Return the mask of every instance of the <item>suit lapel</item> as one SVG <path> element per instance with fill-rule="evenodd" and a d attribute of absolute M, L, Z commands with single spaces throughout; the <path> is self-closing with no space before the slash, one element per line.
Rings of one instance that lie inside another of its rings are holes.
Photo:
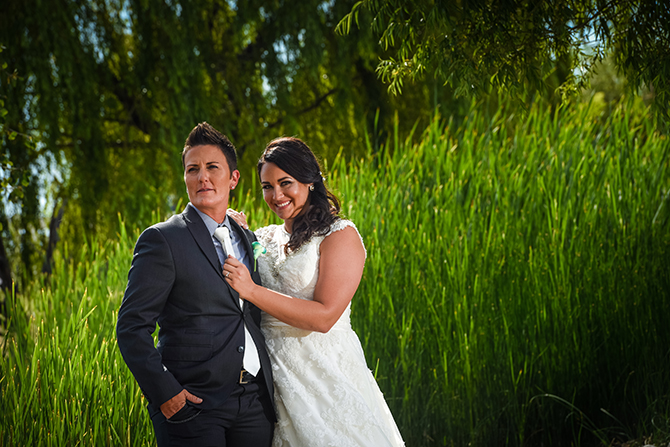
<path fill-rule="evenodd" d="M 196 211 L 190 206 L 188 206 L 183 214 L 187 227 L 191 233 L 197 244 L 208 260 L 225 286 L 229 293 L 229 297 L 231 298 L 236 309 L 240 310 L 239 301 L 239 294 L 224 279 L 223 274 L 212 238 L 206 226 Z"/>
<path fill-rule="evenodd" d="M 222 271 L 213 241 L 204 223 L 198 214 L 191 206 L 187 206 L 185 210 L 182 214 L 187 227 L 197 244 L 227 288 L 238 310 L 239 294 L 224 280 Z M 245 231 L 241 229 L 234 219 L 229 219 L 231 227 L 242 239 L 252 267 L 251 277 L 255 283 L 260 284 L 260 276 L 257 270 L 257 266 L 253 256 L 253 250 L 250 239 Z M 245 308 L 248 308 L 248 302 L 244 301 Z"/>
<path fill-rule="evenodd" d="M 204 223 L 196 211 L 189 206 L 188 206 L 183 214 L 187 227 L 199 247 L 219 276 L 223 279 L 222 271 L 213 241 Z"/>
<path fill-rule="evenodd" d="M 257 267 L 256 263 L 254 259 L 253 249 L 251 243 L 247 234 L 237 223 L 234 219 L 230 218 L 229 220 L 231 227 L 242 239 L 249 258 L 252 269 L 250 273 L 252 279 L 256 284 L 260 284 L 260 277 L 257 271 Z M 244 307 L 246 310 L 249 306 L 249 302 L 244 299 Z M 235 292 L 237 297 L 239 295 Z"/>
<path fill-rule="evenodd" d="M 241 238 L 243 242 L 248 256 L 251 261 L 253 261 L 253 250 L 250 242 L 245 231 L 240 227 L 234 219 L 229 218 L 229 222 L 233 231 L 235 231 L 237 235 Z M 253 269 L 253 264 L 252 267 Z"/>

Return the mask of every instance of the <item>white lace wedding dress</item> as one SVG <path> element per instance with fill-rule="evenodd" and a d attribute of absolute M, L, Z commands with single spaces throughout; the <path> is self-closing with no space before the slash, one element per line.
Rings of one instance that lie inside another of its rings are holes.
<path fill-rule="evenodd" d="M 378 385 L 367 366 L 359 339 L 350 326 L 350 304 L 334 326 L 326 334 L 294 328 L 263 312 L 262 327 L 272 363 L 278 421 L 275 427 L 273 447 L 369 447 L 404 446 L 403 441 Z M 283 225 L 273 225 L 256 230 L 257 239 L 267 248 L 267 253 L 257 259 L 264 287 L 304 300 L 312 300 L 319 272 L 320 244 L 326 236 L 314 237 L 297 250 L 286 256 L 283 248 L 290 238 Z M 355 225 L 348 220 L 338 220 L 327 234 Z"/>

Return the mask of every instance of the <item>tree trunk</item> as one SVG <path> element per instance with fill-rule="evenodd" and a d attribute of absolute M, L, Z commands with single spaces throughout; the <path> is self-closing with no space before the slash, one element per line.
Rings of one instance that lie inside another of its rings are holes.
<path fill-rule="evenodd" d="M 0 289 L 11 294 L 12 278 L 11 267 L 4 244 L 4 240 L 2 236 L 2 232 L 0 230 Z M 7 226 L 7 221 L 4 214 L 4 210 L 0 210 L 0 225 L 4 231 Z M 6 315 L 6 301 L 0 301 L 0 315 Z"/>
<path fill-rule="evenodd" d="M 65 208 L 67 203 L 67 199 L 64 199 L 60 207 L 56 206 L 55 205 L 50 223 L 49 238 L 46 250 L 46 255 L 44 263 L 43 262 L 42 272 L 50 275 L 52 271 L 51 264 L 53 256 L 53 252 L 57 243 L 59 240 L 58 230 L 62 220 Z"/>

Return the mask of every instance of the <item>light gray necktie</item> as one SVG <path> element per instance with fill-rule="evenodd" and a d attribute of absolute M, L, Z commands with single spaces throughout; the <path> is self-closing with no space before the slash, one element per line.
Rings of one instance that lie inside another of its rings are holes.
<path fill-rule="evenodd" d="M 256 346 L 249 332 L 245 322 L 245 346 L 243 360 L 243 368 L 253 375 L 256 376 L 261 366 Z M 215 230 L 214 235 L 222 244 L 224 249 L 224 260 L 229 255 L 235 257 L 231 240 L 229 230 L 226 226 L 220 226 Z M 239 299 L 240 307 L 243 309 L 244 300 Z"/>

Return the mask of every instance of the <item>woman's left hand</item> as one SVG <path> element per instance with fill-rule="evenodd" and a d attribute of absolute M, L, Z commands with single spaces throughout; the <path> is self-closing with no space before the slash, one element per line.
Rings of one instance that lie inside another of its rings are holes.
<path fill-rule="evenodd" d="M 223 267 L 223 275 L 228 284 L 239 293 L 240 297 L 244 299 L 248 299 L 256 285 L 253 281 L 246 266 L 241 262 L 230 255 L 226 260 Z"/>
<path fill-rule="evenodd" d="M 229 208 L 227 210 L 227 215 L 234 220 L 244 229 L 249 229 L 247 222 L 245 213 L 243 211 L 239 212 L 233 209 Z"/>

